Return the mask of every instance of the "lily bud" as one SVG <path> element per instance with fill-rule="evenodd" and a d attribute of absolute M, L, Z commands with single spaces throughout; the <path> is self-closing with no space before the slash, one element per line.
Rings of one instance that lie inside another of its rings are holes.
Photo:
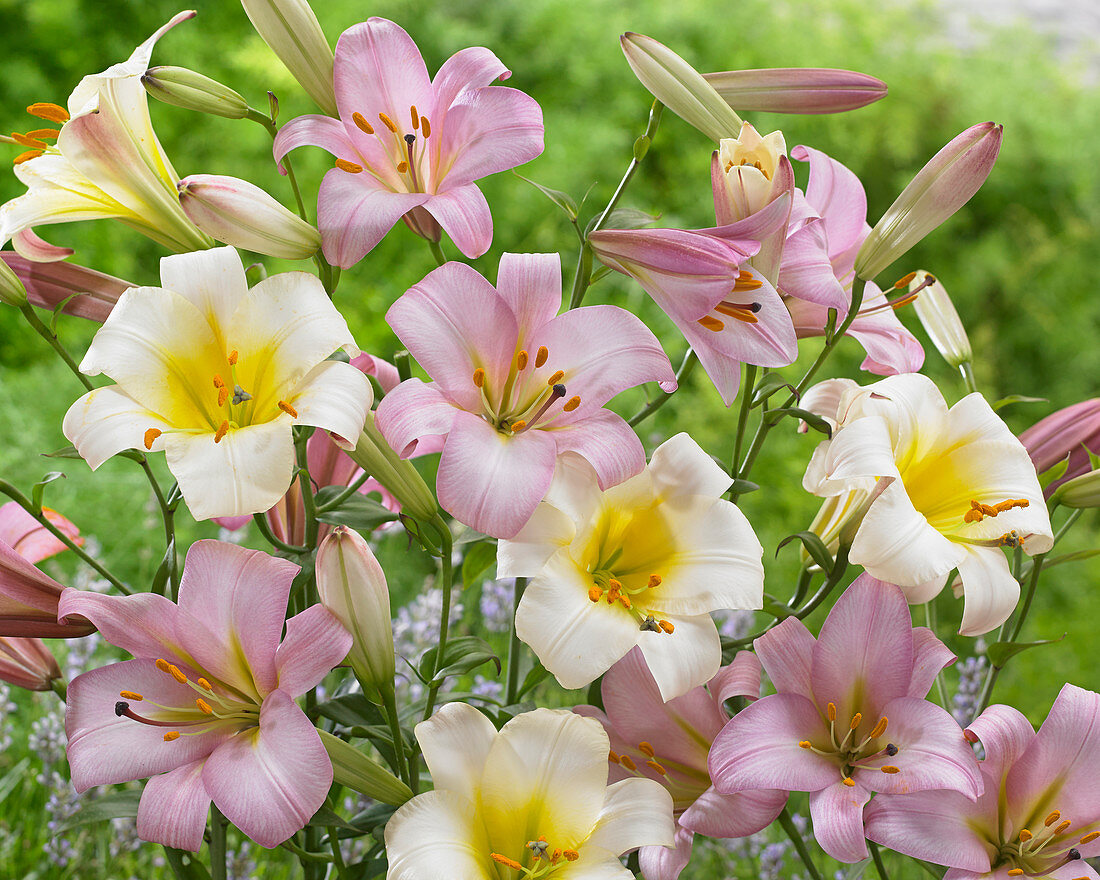
<path fill-rule="evenodd" d="M 76 264 L 63 261 L 40 262 L 13 252 L 3 251 L 0 255 L 0 261 L 13 271 L 26 290 L 27 298 L 32 305 L 51 310 L 60 307 L 65 314 L 71 314 L 100 323 L 104 322 L 123 292 L 138 285 Z"/>
<path fill-rule="evenodd" d="M 58 603 L 64 587 L 36 567 L 5 543 L 0 540 L 0 636 L 67 638 L 86 636 L 96 629 L 81 617 L 58 622 Z"/>
<path fill-rule="evenodd" d="M 1069 457 L 1069 462 L 1062 479 L 1074 478 L 1092 470 L 1089 453 L 1100 454 L 1100 397 L 1079 402 L 1050 414 L 1018 436 L 1028 452 L 1038 473 L 1043 473 Z"/>
<path fill-rule="evenodd" d="M 333 80 L 334 54 L 309 3 L 304 0 L 242 0 L 242 6 L 259 35 L 324 113 L 330 116 L 338 116 Z"/>
<path fill-rule="evenodd" d="M 932 158 L 911 181 L 875 226 L 862 245 L 855 260 L 855 273 L 860 278 L 870 280 L 906 252 L 968 202 L 988 176 L 998 155 L 1002 140 L 1002 126 L 990 121 L 970 127 L 953 139 Z"/>
<path fill-rule="evenodd" d="M 233 119 L 243 119 L 249 112 L 249 106 L 243 97 L 232 89 L 208 77 L 186 68 L 171 66 L 159 66 L 148 69 L 141 78 L 142 84 L 150 95 L 164 103 L 203 113 Z"/>
<path fill-rule="evenodd" d="M 51 690 L 53 681 L 61 678 L 61 672 L 57 660 L 41 640 L 37 638 L 0 638 L 0 679 L 9 683 L 28 690 L 43 691 Z"/>
<path fill-rule="evenodd" d="M 385 575 L 366 541 L 355 531 L 345 526 L 337 526 L 322 543 L 317 553 L 316 576 L 320 601 L 353 635 L 353 643 L 347 658 L 366 693 L 373 687 L 381 694 L 392 688 L 395 674 L 394 644 L 392 632 L 389 595 Z"/>
<path fill-rule="evenodd" d="M 0 260 L 0 302 L 19 308 L 28 302 L 27 292 L 23 284 L 5 261 Z"/>
<path fill-rule="evenodd" d="M 414 795 L 407 785 L 354 746 L 320 728 L 318 733 L 332 763 L 334 781 L 374 799 L 398 807 Z"/>
<path fill-rule="evenodd" d="M 1062 483 L 1053 494 L 1052 499 L 1054 503 L 1071 508 L 1093 508 L 1100 507 L 1100 470 L 1093 470 L 1089 472 Z"/>
<path fill-rule="evenodd" d="M 620 42 L 629 65 L 639 80 L 657 99 L 687 122 L 715 141 L 737 136 L 743 121 L 710 83 L 686 61 L 666 46 L 648 36 L 629 32 L 621 36 Z"/>
<path fill-rule="evenodd" d="M 355 449 L 347 453 L 364 471 L 372 476 L 397 499 L 403 512 L 423 522 L 433 519 L 438 512 L 438 505 L 434 496 L 423 479 L 409 460 L 401 458 L 387 442 L 376 426 L 374 412 L 368 412 L 365 424 Z"/>
<path fill-rule="evenodd" d="M 853 71 L 827 68 L 773 68 L 704 73 L 703 77 L 731 107 L 740 112 L 770 112 L 800 114 L 822 114 L 843 112 L 860 108 L 883 98 L 888 93 L 886 84 L 874 77 Z"/>
<path fill-rule="evenodd" d="M 178 185 L 181 206 L 191 221 L 202 230 L 221 242 L 249 251 L 287 259 L 307 259 L 317 252 L 321 244 L 320 233 L 260 188 L 246 181 L 228 176 L 199 174 L 182 179 Z"/>
<path fill-rule="evenodd" d="M 908 284 L 909 291 L 917 295 L 912 305 L 922 325 L 935 347 L 951 366 L 959 367 L 972 361 L 972 350 L 966 331 L 946 290 L 936 278 L 924 270 L 918 270 Z"/>

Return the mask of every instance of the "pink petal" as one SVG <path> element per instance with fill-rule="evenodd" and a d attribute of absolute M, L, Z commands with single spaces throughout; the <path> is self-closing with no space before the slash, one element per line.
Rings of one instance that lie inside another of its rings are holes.
<path fill-rule="evenodd" d="M 977 805 L 962 795 L 952 791 L 930 791 L 901 796 L 879 795 L 874 798 L 865 811 L 866 837 L 898 852 L 938 864 L 976 872 L 986 877 L 996 850 L 985 838 L 998 836 L 996 797 L 984 798 Z"/>
<path fill-rule="evenodd" d="M 731 838 L 748 836 L 764 829 L 774 821 L 787 803 L 789 792 L 774 790 L 752 790 L 722 795 L 712 786 L 697 799 L 681 816 L 680 824 L 696 833 L 715 838 Z"/>
<path fill-rule="evenodd" d="M 738 652 L 729 664 L 721 668 L 717 674 L 708 684 L 708 688 L 718 706 L 734 696 L 742 696 L 754 701 L 760 698 L 762 665 L 756 654 L 746 649 Z"/>
<path fill-rule="evenodd" d="M 866 197 L 862 184 L 853 172 L 821 151 L 801 145 L 790 150 L 793 159 L 810 162 L 810 174 L 806 192 L 806 200 L 824 220 L 828 238 L 828 248 L 830 256 L 837 255 L 852 246 L 862 233 L 867 213 Z"/>
<path fill-rule="evenodd" d="M 915 627 L 913 631 L 914 651 L 913 671 L 907 695 L 923 699 L 928 693 L 937 675 L 941 670 L 954 663 L 957 658 L 951 650 L 926 627 Z"/>
<path fill-rule="evenodd" d="M 783 229 L 791 220 L 795 201 L 793 197 L 797 190 L 792 190 L 783 193 L 757 212 L 741 220 L 711 228 L 696 229 L 692 231 L 722 240 L 747 257 L 751 257 L 759 253 L 760 243 L 774 233 Z"/>
<path fill-rule="evenodd" d="M 847 312 L 850 297 L 836 277 L 827 250 L 828 245 L 825 230 L 825 220 L 813 219 L 789 235 L 786 241 L 777 285 L 784 295 L 838 310 L 842 315 Z"/>
<path fill-rule="evenodd" d="M 55 246 L 38 236 L 33 229 L 24 229 L 12 236 L 12 245 L 20 257 L 37 262 L 54 262 L 62 260 L 75 253 L 72 248 Z"/>
<path fill-rule="evenodd" d="M 19 505 L 15 502 L 9 502 L 0 506 L 0 543 L 5 544 L 29 562 L 33 564 L 67 549 L 65 545 Z M 43 513 L 49 521 L 77 544 L 83 543 L 76 526 L 62 515 L 48 508 L 43 508 Z"/>
<path fill-rule="evenodd" d="M 286 635 L 275 654 L 278 688 L 293 698 L 300 696 L 319 683 L 327 673 L 344 660 L 352 646 L 352 636 L 332 613 L 320 605 L 314 605 L 286 621 Z"/>
<path fill-rule="evenodd" d="M 105 595 L 84 590 L 69 588 L 63 592 L 57 610 L 59 621 L 76 614 L 92 622 L 108 642 L 138 658 L 151 659 L 164 658 L 172 662 L 178 661 L 190 665 L 191 659 L 178 643 L 176 631 L 177 606 L 165 597 L 151 593 L 140 593 L 127 597 Z"/>
<path fill-rule="evenodd" d="M 446 123 L 440 135 L 442 139 L 441 154 L 445 160 L 453 157 L 453 163 L 446 172 L 443 182 L 448 188 L 468 184 L 482 177 L 526 163 L 543 152 L 543 121 L 541 108 L 533 98 L 515 89 L 496 87 L 463 92 L 446 113 Z"/>
<path fill-rule="evenodd" d="M 703 77 L 723 98 L 740 112 L 765 112 L 811 114 L 834 113 L 857 109 L 885 97 L 887 90 L 885 83 L 869 75 L 853 71 L 829 68 L 773 68 L 704 73 Z"/>
<path fill-rule="evenodd" d="M 1024 715 L 1014 708 L 1005 705 L 995 704 L 987 708 L 967 728 L 967 736 L 981 742 L 986 756 L 982 764 L 983 773 L 1000 783 L 1015 763 L 1031 743 L 1036 735 L 1034 728 Z"/>
<path fill-rule="evenodd" d="M 202 773 L 205 762 L 204 758 L 151 778 L 145 786 L 140 799 L 137 818 L 137 834 L 144 840 L 194 852 L 201 850 L 211 799 L 202 780 Z"/>
<path fill-rule="evenodd" d="M 365 22 L 353 26 L 343 33 L 337 42 L 334 65 L 334 88 L 341 119 L 350 120 L 353 113 L 360 112 L 370 124 L 376 123 L 379 112 L 385 112 L 402 131 L 411 131 L 410 106 L 416 106 L 419 112 L 431 116 L 435 105 L 430 79 L 423 59 L 413 40 L 401 27 L 386 19 L 371 17 Z"/>
<path fill-rule="evenodd" d="M 473 259 L 485 253 L 491 244 L 493 231 L 491 212 L 485 197 L 474 183 L 467 183 L 430 196 L 423 204 L 425 210 L 431 214 L 451 238 L 457 248 L 467 257 Z"/>
<path fill-rule="evenodd" d="M 306 115 L 290 120 L 279 131 L 274 140 L 273 149 L 275 161 L 280 163 L 286 154 L 300 146 L 311 145 L 321 147 L 337 158 L 357 164 L 359 157 L 355 146 L 342 122 L 327 116 L 317 115 Z"/>
<path fill-rule="evenodd" d="M 764 669 L 779 693 L 797 694 L 812 702 L 813 694 L 811 679 L 812 657 L 816 640 L 802 622 L 795 618 L 788 618 L 768 632 L 754 641 L 754 647 Z"/>
<path fill-rule="evenodd" d="M 810 807 L 815 839 L 826 853 L 839 861 L 847 863 L 856 862 L 868 857 L 863 828 L 863 808 L 872 793 L 859 785 L 847 786 L 838 781 L 826 788 L 810 794 Z"/>
<path fill-rule="evenodd" d="M 387 442 L 402 457 L 406 458 L 412 455 L 423 438 L 444 436 L 451 431 L 457 410 L 439 391 L 435 383 L 425 383 L 414 377 L 407 380 L 387 394 L 379 404 L 376 415 L 377 425 Z"/>
<path fill-rule="evenodd" d="M 675 836 L 675 847 L 671 849 L 661 846 L 643 846 L 638 851 L 641 871 L 646 880 L 676 880 L 690 860 L 694 833 L 682 827 L 678 827 Z"/>
<path fill-rule="evenodd" d="M 562 280 L 560 256 L 556 253 L 524 254 L 505 253 L 500 258 L 496 287 L 499 294 L 509 305 L 516 317 L 520 332 L 519 346 L 523 346 L 531 333 L 554 318 L 562 306 Z"/>
<path fill-rule="evenodd" d="M 318 196 L 318 228 L 322 236 L 323 252 L 329 263 L 346 269 L 354 265 L 381 240 L 403 214 L 427 201 L 429 196 L 423 193 L 394 192 L 374 185 L 366 173 L 352 174 L 339 169 L 332 169 L 323 177 Z"/>
<path fill-rule="evenodd" d="M 244 515 L 240 516 L 216 517 L 211 518 L 212 522 L 229 531 L 237 531 L 253 521 L 253 515 Z"/>
<path fill-rule="evenodd" d="M 259 727 L 243 731 L 221 745 L 209 756 L 203 772 L 203 780 L 211 797 L 228 819 L 259 844 L 273 848 L 302 828 L 322 805 L 333 778 L 331 763 L 315 727 L 285 691 L 275 690 L 265 698 L 261 708 Z"/>
<path fill-rule="evenodd" d="M 291 584 L 300 567 L 290 561 L 228 543 L 201 539 L 189 548 L 179 591 L 179 609 L 204 625 L 207 632 L 193 633 L 177 624 L 177 634 L 202 666 L 213 671 L 218 656 L 220 665 L 227 663 L 235 670 L 234 678 L 255 682 L 261 696 L 279 686 L 275 657 L 281 636 Z M 214 640 L 206 641 L 208 633 Z"/>
<path fill-rule="evenodd" d="M 460 521 L 486 534 L 501 538 L 512 538 L 527 521 L 546 492 L 553 477 L 556 453 L 553 437 L 545 431 L 535 430 L 512 436 L 504 436 L 480 417 L 458 410 L 442 453 L 437 478 L 438 499 L 441 506 Z"/>
<path fill-rule="evenodd" d="M 462 92 L 486 87 L 497 81 L 504 81 L 510 76 L 510 72 L 491 50 L 483 47 L 468 47 L 457 52 L 445 61 L 438 71 L 432 82 L 432 87 L 435 94 L 435 115 L 438 119 L 432 117 L 432 124 L 438 126 L 442 121 L 445 110 L 450 107 Z"/>
<path fill-rule="evenodd" d="M 763 789 L 818 791 L 839 781 L 841 771 L 833 761 L 797 745 L 805 739 L 828 741 L 828 732 L 814 704 L 803 696 L 781 693 L 765 697 L 738 713 L 716 737 L 710 751 L 709 770 L 716 789 L 724 793 Z"/>
<path fill-rule="evenodd" d="M 594 467 L 600 489 L 606 490 L 641 472 L 645 465 L 645 452 L 637 435 L 622 417 L 608 410 L 597 410 L 585 419 L 564 426 L 549 433 L 556 445 L 557 455 L 571 450 L 583 457 Z"/>

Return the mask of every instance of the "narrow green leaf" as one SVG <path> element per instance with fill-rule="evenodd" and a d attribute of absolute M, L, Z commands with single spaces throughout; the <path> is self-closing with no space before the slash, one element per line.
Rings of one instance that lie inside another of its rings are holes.
<path fill-rule="evenodd" d="M 331 524 L 344 525 L 362 532 L 369 532 L 381 525 L 398 520 L 398 515 L 367 496 L 357 492 L 348 497 L 337 506 L 319 513 L 317 517 L 319 521 Z M 330 486 L 321 489 L 315 496 L 318 506 L 322 507 L 346 489 L 346 487 Z"/>
<path fill-rule="evenodd" d="M 1065 632 L 1059 639 L 1040 640 L 1029 642 L 1012 642 L 998 641 L 988 647 L 986 653 L 990 662 L 994 667 L 1003 668 L 1009 658 L 1025 650 L 1037 647 L 1054 644 L 1062 641 L 1067 637 Z"/>
<path fill-rule="evenodd" d="M 352 693 L 339 696 L 319 704 L 313 708 L 311 715 L 319 715 L 347 727 L 377 725 L 384 725 L 386 721 L 379 708 L 372 703 L 362 693 Z"/>
<path fill-rule="evenodd" d="M 516 698 L 520 700 L 550 675 L 549 671 L 536 661 L 536 665 L 528 672 L 521 685 Z"/>
<path fill-rule="evenodd" d="M 324 827 L 333 827 L 355 831 L 359 830 L 356 826 L 341 818 L 337 813 L 323 804 L 307 824 L 311 826 Z"/>
<path fill-rule="evenodd" d="M 771 424 L 776 424 L 783 416 L 791 416 L 802 420 L 810 427 L 822 433 L 831 438 L 832 428 L 824 418 L 807 410 L 796 407 L 781 407 L 765 411 L 764 417 Z"/>
<path fill-rule="evenodd" d="M 45 489 L 48 484 L 66 477 L 64 473 L 55 471 L 46 473 L 42 479 L 33 485 L 32 490 L 32 503 L 37 510 L 41 510 Z"/>
<path fill-rule="evenodd" d="M 759 381 L 753 390 L 752 407 L 758 406 L 778 391 L 784 388 L 788 389 L 798 397 L 798 393 L 796 387 L 784 379 L 779 373 L 769 372 Z"/>
<path fill-rule="evenodd" d="M 1010 395 L 996 401 L 992 405 L 992 409 L 996 412 L 1011 405 L 1019 403 L 1030 403 L 1047 402 L 1046 398 L 1031 397 L 1023 395 Z"/>
<path fill-rule="evenodd" d="M 759 485 L 751 481 L 742 479 L 735 479 L 731 486 L 730 491 L 738 495 L 746 494 L 760 489 Z"/>
<path fill-rule="evenodd" d="M 788 536 L 778 543 L 776 553 L 777 557 L 780 550 L 789 543 L 796 539 L 800 540 L 809 555 L 820 568 L 828 574 L 833 568 L 834 560 L 821 538 L 814 532 L 806 530 Z"/>
<path fill-rule="evenodd" d="M 73 828 L 117 818 L 136 818 L 141 791 L 137 789 L 111 791 L 89 800 L 81 805 L 76 812 L 61 822 L 54 833 L 58 834 Z"/>
<path fill-rule="evenodd" d="M 571 222 L 576 221 L 579 215 L 579 207 L 574 199 L 566 193 L 540 184 L 533 180 L 513 170 L 513 174 L 536 188 L 567 215 Z"/>
<path fill-rule="evenodd" d="M 24 757 L 16 764 L 8 770 L 0 781 L 0 803 L 2 803 L 6 798 L 23 780 L 30 763 L 29 757 Z"/>
<path fill-rule="evenodd" d="M 69 445 L 50 453 L 41 453 L 42 457 L 74 459 L 80 460 L 82 458 L 73 445 Z"/>

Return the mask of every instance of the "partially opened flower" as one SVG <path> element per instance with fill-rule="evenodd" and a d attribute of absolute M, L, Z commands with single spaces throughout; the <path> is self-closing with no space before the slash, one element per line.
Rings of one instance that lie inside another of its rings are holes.
<path fill-rule="evenodd" d="M 848 557 L 875 577 L 900 586 L 911 603 L 927 602 L 942 589 L 950 572 L 958 567 L 965 601 L 960 633 L 971 636 L 987 632 L 1007 620 L 1019 596 L 1019 584 L 1010 572 L 1003 548 L 1021 548 L 1029 554 L 1044 553 L 1053 545 L 1052 529 L 1033 465 L 1024 448 L 979 393 L 969 395 L 949 409 L 932 380 L 918 374 L 904 374 L 861 387 L 849 380 L 834 380 L 833 386 L 847 389 L 817 409 L 839 427 L 815 450 L 803 482 L 805 489 L 825 498 L 877 491 L 857 526 Z"/>
<path fill-rule="evenodd" d="M 76 401 L 66 414 L 62 430 L 93 469 L 124 448 L 162 450 L 193 515 L 198 519 L 255 513 L 268 509 L 285 493 L 291 481 L 294 454 L 292 429 L 295 424 L 318 426 L 342 438 L 357 438 L 373 399 L 368 379 L 352 365 L 324 359 L 339 348 L 358 355 L 346 324 L 315 276 L 297 272 L 274 275 L 249 290 L 239 255 L 229 247 L 162 259 L 162 288 L 133 288 L 122 295 L 83 359 L 80 370 L 91 375 L 105 373 L 118 383 L 93 390 Z"/>
<path fill-rule="evenodd" d="M 81 220 L 116 218 L 175 252 L 209 248 L 214 242 L 192 224 L 179 205 L 175 187 L 179 179 L 153 130 L 141 78 L 147 69 L 155 42 L 171 28 L 195 15 L 192 11 L 180 13 L 139 46 L 127 61 L 113 65 L 101 73 L 84 77 L 69 97 L 66 108 L 50 103 L 32 103 L 27 110 L 37 118 L 37 128 L 14 137 L 26 150 L 15 158 L 15 174 L 29 190 L 0 207 L 0 244 L 12 240 L 16 249 L 31 259 L 57 259 L 72 252 L 43 243 L 32 231 L 37 226 Z"/>
<path fill-rule="evenodd" d="M 1009 880 L 1020 877 L 1096 880 L 1100 875 L 1083 860 L 1100 856 L 1100 768 L 1094 758 L 1100 745 L 1100 695 L 1066 683 L 1037 733 L 1020 711 L 1005 705 L 992 705 L 966 729 L 967 738 L 984 746 L 985 757 L 980 766 L 986 789 L 976 804 L 950 791 L 930 791 L 902 797 L 876 797 L 866 813 L 867 837 L 899 852 L 950 868 L 944 880 Z"/>
<path fill-rule="evenodd" d="M 729 720 L 723 703 L 735 695 L 757 700 L 760 690 L 760 664 L 753 652 L 741 651 L 707 683 L 665 703 L 639 649 L 635 648 L 604 674 L 601 691 L 604 712 L 592 706 L 576 706 L 574 712 L 601 721 L 610 738 L 611 779 L 647 777 L 663 784 L 671 792 L 677 826 L 675 850 L 659 846 L 644 846 L 639 853 L 643 875 L 649 880 L 675 880 L 690 858 L 694 833 L 717 838 L 743 837 L 761 831 L 775 819 L 787 801 L 787 791 L 754 791 L 723 795 L 715 790 L 706 765 L 711 742 Z"/>
<path fill-rule="evenodd" d="M 619 855 L 642 846 L 671 846 L 673 842 L 671 799 L 661 785 L 649 779 L 628 779 L 608 785 L 608 737 L 598 722 L 561 710 L 539 709 L 515 716 L 498 732 L 484 715 L 465 703 L 449 703 L 415 729 L 436 789 L 403 804 L 386 825 L 387 880 L 422 880 L 426 877 L 460 877 L 464 880 L 512 880 L 518 878 L 629 880 L 634 875 L 619 862 Z"/>
<path fill-rule="evenodd" d="M 410 378 L 384 397 L 377 410 L 377 425 L 391 446 L 407 458 L 425 438 L 445 437 L 437 480 L 439 504 L 463 523 L 496 537 L 512 537 L 525 524 L 549 487 L 558 455 L 569 450 L 580 454 L 595 467 L 601 488 L 608 488 L 641 471 L 646 459 L 639 439 L 622 418 L 602 407 L 620 391 L 648 381 L 658 381 L 666 391 L 676 387 L 672 367 L 657 340 L 639 319 L 619 307 L 604 305 L 584 307 L 556 315 L 561 303 L 560 259 L 557 254 L 503 255 L 495 288 L 465 263 L 449 263 L 433 271 L 394 303 L 385 318 L 433 382 Z"/>
<path fill-rule="evenodd" d="M 488 48 L 468 48 L 453 55 L 431 80 L 417 46 L 403 29 L 388 20 L 374 17 L 345 31 L 336 45 L 334 78 L 339 120 L 326 116 L 302 116 L 283 126 L 273 148 L 278 161 L 296 146 L 317 145 L 336 156 L 336 167 L 325 175 L 318 196 L 318 221 L 325 256 L 332 264 L 347 268 L 358 262 L 403 215 L 414 232 L 438 242 L 441 226 L 465 255 L 476 258 L 487 250 L 492 240 L 492 219 L 487 202 L 474 182 L 478 178 L 523 164 L 543 152 L 542 110 L 532 98 L 514 89 L 489 86 L 511 74 Z"/>
<path fill-rule="evenodd" d="M 107 640 L 135 657 L 79 675 L 69 684 L 66 716 L 69 762 L 76 790 L 149 777 L 138 808 L 137 833 L 144 839 L 195 852 L 200 848 L 211 801 L 239 828 L 263 846 L 274 847 L 302 828 L 324 802 L 333 778 L 333 767 L 317 730 L 295 702 L 346 656 L 352 639 L 336 618 L 321 605 L 312 606 L 284 623 L 290 587 L 299 566 L 255 550 L 204 539 L 192 545 L 187 556 L 177 604 L 152 592 L 116 597 L 69 589 L 62 598 L 58 616 L 80 615 L 94 621 Z"/>
<path fill-rule="evenodd" d="M 761 608 L 763 587 L 762 548 L 746 518 L 735 505 L 721 497 L 733 480 L 685 433 L 666 441 L 654 452 L 649 466 L 632 479 L 603 492 L 590 465 L 575 456 L 561 456 L 550 492 L 516 539 L 498 544 L 498 576 L 531 578 L 516 612 L 516 631 L 564 688 L 585 686 L 638 645 L 665 701 L 706 683 L 717 673 L 721 660 L 720 641 L 711 610 Z"/>
<path fill-rule="evenodd" d="M 900 589 L 864 574 L 836 601 L 816 640 L 798 618 L 789 618 L 754 642 L 758 657 L 777 691 L 740 711 L 717 736 L 710 750 L 709 771 L 718 792 L 729 793 L 768 789 L 809 792 L 815 839 L 830 856 L 851 863 L 867 857 L 863 826 L 863 808 L 873 792 L 910 793 L 937 789 L 953 790 L 972 803 L 984 790 L 977 762 L 957 723 L 946 710 L 924 699 L 939 670 L 956 658 L 927 628 L 913 628 L 908 607 Z"/>

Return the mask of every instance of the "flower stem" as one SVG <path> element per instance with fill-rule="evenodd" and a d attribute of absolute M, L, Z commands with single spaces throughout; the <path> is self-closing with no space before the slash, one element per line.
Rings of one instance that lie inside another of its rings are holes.
<path fill-rule="evenodd" d="M 335 826 L 327 826 L 330 846 L 333 854 L 333 861 L 336 869 L 337 875 L 341 880 L 349 880 L 350 876 L 347 871 L 347 868 L 339 845 L 338 830 Z"/>
<path fill-rule="evenodd" d="M 156 477 L 151 468 L 145 455 L 141 454 L 136 460 L 143 471 L 152 489 L 161 512 L 164 528 L 166 545 L 166 554 L 171 554 L 168 572 L 169 577 L 165 584 L 165 588 L 171 586 L 173 598 L 178 590 L 179 582 L 179 574 L 175 549 L 174 507 L 170 505 L 164 494 Z"/>
<path fill-rule="evenodd" d="M 94 386 L 89 379 L 80 370 L 77 364 L 60 341 L 56 334 L 41 321 L 29 303 L 25 303 L 19 307 L 22 314 L 30 325 L 57 353 L 77 378 L 88 391 L 94 390 Z"/>
<path fill-rule="evenodd" d="M 973 393 L 978 391 L 976 380 L 972 364 L 968 361 L 960 364 L 959 368 L 961 376 L 968 393 Z"/>
<path fill-rule="evenodd" d="M 441 243 L 437 241 L 433 241 L 429 239 L 428 243 L 433 256 L 439 266 L 442 266 L 448 261 L 441 247 Z"/>
<path fill-rule="evenodd" d="M 527 583 L 527 578 L 517 577 L 514 584 L 511 632 L 507 662 L 506 686 L 505 693 L 506 698 L 505 704 L 510 705 L 516 702 L 520 685 L 521 643 L 516 631 L 515 622 L 516 612 Z"/>
<path fill-rule="evenodd" d="M 880 880 L 889 880 L 889 876 L 885 868 L 878 845 L 873 841 L 868 840 L 868 846 Z"/>
<path fill-rule="evenodd" d="M 308 551 L 317 547 L 319 531 L 319 523 L 316 516 L 316 507 L 311 479 L 308 468 L 308 456 L 307 443 L 315 428 L 296 431 L 295 444 L 299 471 L 298 475 L 305 516 L 305 545 Z"/>
<path fill-rule="evenodd" d="M 659 396 L 644 407 L 627 421 L 630 426 L 634 428 L 663 406 L 672 396 L 673 392 L 667 393 L 661 392 Z M 691 374 L 698 360 L 693 350 L 689 348 L 685 354 L 684 358 L 676 374 L 677 386 Z"/>
<path fill-rule="evenodd" d="M 822 880 L 822 876 L 813 861 L 801 834 L 795 825 L 786 806 L 778 816 L 780 824 L 790 839 L 807 870 L 812 880 Z"/>
<path fill-rule="evenodd" d="M 302 555 L 309 552 L 309 548 L 292 545 L 286 543 L 276 537 L 271 530 L 264 514 L 260 513 L 253 514 L 253 519 L 262 535 L 273 547 L 285 553 L 296 555 Z"/>
<path fill-rule="evenodd" d="M 735 446 L 732 460 L 731 469 L 736 471 L 738 462 L 741 457 L 742 447 L 748 419 L 758 367 L 747 363 L 744 366 L 742 386 L 740 392 L 742 396 L 735 436 Z"/>
<path fill-rule="evenodd" d="M 211 802 L 210 823 L 210 835 L 209 848 L 211 867 L 211 880 L 226 880 L 227 876 L 226 863 L 226 827 L 222 815 L 216 805 Z"/>
<path fill-rule="evenodd" d="M 388 685 L 380 689 L 380 694 L 388 717 L 395 755 L 395 769 L 400 777 L 406 784 L 410 784 L 409 770 L 406 758 L 403 738 L 400 725 L 400 720 L 396 704 L 394 687 L 392 681 Z"/>
<path fill-rule="evenodd" d="M 316 507 L 315 513 L 320 514 L 325 513 L 340 506 L 349 498 L 354 495 L 371 476 L 371 474 L 364 472 L 356 480 L 327 502 Z"/>

